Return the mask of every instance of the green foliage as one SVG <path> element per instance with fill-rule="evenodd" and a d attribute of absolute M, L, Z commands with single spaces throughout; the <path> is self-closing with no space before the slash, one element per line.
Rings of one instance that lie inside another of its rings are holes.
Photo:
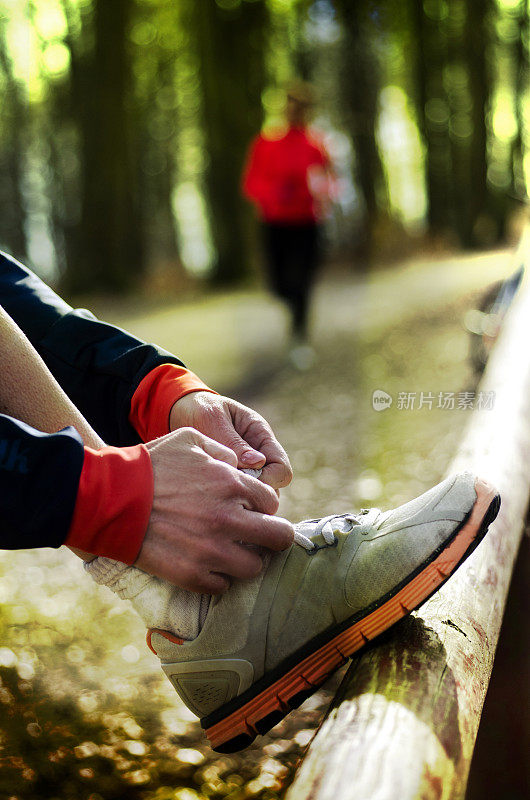
<path fill-rule="evenodd" d="M 379 249 L 389 227 L 409 235 L 421 229 L 443 243 L 484 246 L 503 238 L 511 210 L 528 196 L 529 42 L 529 0 L 407 0 L 202 0 L 43 0 L 17 3 L 0 1 L 0 204 L 0 244 L 20 257 L 30 257 L 40 270 L 62 281 L 68 291 L 121 290 L 150 285 L 182 287 L 186 274 L 205 275 L 221 283 L 241 282 L 254 272 L 256 239 L 251 210 L 241 199 L 238 182 L 247 147 L 264 120 L 277 123 L 281 116 L 282 84 L 295 74 L 314 81 L 322 97 L 316 123 L 328 132 L 344 190 L 330 227 L 330 238 L 366 263 Z"/>

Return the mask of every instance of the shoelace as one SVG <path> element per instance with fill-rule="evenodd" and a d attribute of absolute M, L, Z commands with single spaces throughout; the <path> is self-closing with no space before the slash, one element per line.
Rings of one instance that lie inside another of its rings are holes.
<path fill-rule="evenodd" d="M 314 524 L 314 528 L 311 532 L 315 537 L 321 534 L 324 540 L 324 545 L 319 545 L 310 538 L 295 527 L 294 538 L 294 542 L 301 546 L 311 554 L 327 547 L 331 547 L 336 545 L 338 541 L 336 534 L 338 532 L 349 533 L 356 526 L 361 526 L 362 530 L 359 532 L 367 532 L 375 519 L 380 514 L 380 510 L 376 508 L 370 509 L 362 509 L 358 514 L 349 513 L 336 515 L 330 515 L 317 520 L 306 520 L 298 525 L 309 525 Z M 342 529 L 338 526 L 334 528 L 333 523 L 335 520 L 351 524 L 349 529 Z"/>

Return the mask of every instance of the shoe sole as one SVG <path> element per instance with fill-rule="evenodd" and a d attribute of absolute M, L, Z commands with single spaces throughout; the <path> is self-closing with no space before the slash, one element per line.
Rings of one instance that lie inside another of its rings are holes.
<path fill-rule="evenodd" d="M 213 750 L 223 753 L 235 752 L 249 746 L 257 735 L 265 733 L 281 721 L 287 714 L 315 692 L 330 675 L 354 654 L 362 650 L 373 640 L 422 604 L 443 585 L 460 564 L 474 551 L 498 513 L 501 499 L 494 489 L 483 481 L 477 480 L 475 484 L 477 500 L 467 517 L 454 532 L 452 538 L 431 555 L 431 560 L 421 565 L 389 594 L 334 628 L 318 636 L 240 695 L 200 721 Z"/>

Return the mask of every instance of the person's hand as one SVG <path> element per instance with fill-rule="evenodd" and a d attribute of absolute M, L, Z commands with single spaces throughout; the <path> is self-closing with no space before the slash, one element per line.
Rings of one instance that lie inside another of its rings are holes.
<path fill-rule="evenodd" d="M 325 217 L 330 214 L 332 207 L 332 192 L 334 185 L 333 175 L 329 167 L 318 164 L 312 164 L 307 171 L 307 186 L 319 214 Z"/>
<path fill-rule="evenodd" d="M 136 566 L 190 591 L 218 594 L 229 588 L 231 578 L 252 579 L 263 569 L 259 549 L 278 551 L 288 548 L 293 540 L 293 527 L 287 520 L 273 516 L 278 508 L 278 499 L 274 489 L 237 469 L 237 457 L 232 450 L 195 430 L 187 427 L 146 444 L 150 454 L 154 477 L 154 499 L 148 527 Z"/>
<path fill-rule="evenodd" d="M 256 412 L 229 398 L 206 392 L 194 392 L 184 396 L 173 405 L 170 416 L 170 429 L 174 430 L 186 426 L 192 427 L 232 450 L 237 457 L 237 467 L 242 468 L 263 468 L 260 480 L 277 490 L 289 484 L 292 478 L 292 470 L 286 453 L 277 440 L 269 424 Z"/>

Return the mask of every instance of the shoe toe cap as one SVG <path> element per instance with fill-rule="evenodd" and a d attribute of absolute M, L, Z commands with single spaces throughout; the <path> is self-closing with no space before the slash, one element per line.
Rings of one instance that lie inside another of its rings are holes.
<path fill-rule="evenodd" d="M 354 611 L 364 608 L 380 599 L 397 588 L 432 559 L 435 553 L 449 543 L 471 510 L 476 499 L 474 476 L 469 473 L 461 473 L 448 479 L 409 503 L 383 515 L 383 520 L 376 530 L 360 544 L 349 566 L 345 581 L 345 595 L 347 603 Z"/>

